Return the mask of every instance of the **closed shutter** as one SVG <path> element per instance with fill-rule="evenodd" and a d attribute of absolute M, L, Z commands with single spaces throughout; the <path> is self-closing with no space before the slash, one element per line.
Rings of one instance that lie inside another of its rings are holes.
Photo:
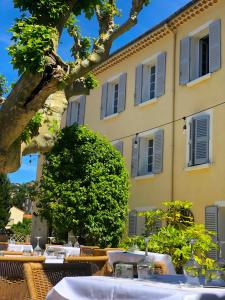
<path fill-rule="evenodd" d="M 78 119 L 78 123 L 79 125 L 83 125 L 84 124 L 85 112 L 86 100 L 86 96 L 81 96 L 80 99 L 80 105 Z"/>
<path fill-rule="evenodd" d="M 136 231 L 136 235 L 139 235 L 140 236 L 145 234 L 145 228 L 146 218 L 143 216 L 138 216 L 137 214 L 137 222 Z"/>
<path fill-rule="evenodd" d="M 216 234 L 213 238 L 213 239 L 215 243 L 218 239 L 218 207 L 216 206 L 209 206 L 205 208 L 205 226 L 206 230 L 211 231 L 216 233 Z M 216 249 L 212 249 L 208 254 L 209 257 L 217 260 L 218 252 Z"/>
<path fill-rule="evenodd" d="M 193 119 L 194 120 L 195 136 L 195 165 L 199 165 L 201 164 L 208 163 L 209 161 L 209 130 L 210 116 L 208 115 L 203 115 L 205 116 L 200 116 Z"/>
<path fill-rule="evenodd" d="M 119 78 L 119 85 L 118 102 L 118 111 L 119 113 L 125 110 L 126 98 L 126 87 L 127 77 L 127 73 L 122 74 Z"/>
<path fill-rule="evenodd" d="M 80 105 L 78 101 L 72 101 L 71 104 L 71 114 L 70 121 L 70 125 L 72 125 L 76 123 L 78 123 L 78 117 L 79 109 L 79 105 Z"/>
<path fill-rule="evenodd" d="M 199 40 L 200 39 L 194 37 L 190 38 L 190 80 L 194 80 L 198 78 L 199 76 Z"/>
<path fill-rule="evenodd" d="M 106 114 L 107 99 L 108 97 L 108 83 L 104 83 L 102 86 L 102 90 L 101 105 L 101 110 L 100 117 L 101 119 L 105 118 Z"/>
<path fill-rule="evenodd" d="M 110 115 L 114 114 L 114 101 L 115 87 L 113 83 L 108 83 L 108 91 L 106 107 L 106 116 L 110 116 Z"/>
<path fill-rule="evenodd" d="M 150 66 L 148 65 L 144 65 L 142 66 L 143 70 L 142 85 L 142 91 L 141 102 L 144 102 L 149 100 L 150 98 Z"/>
<path fill-rule="evenodd" d="M 157 58 L 156 73 L 156 97 L 160 97 L 164 95 L 165 93 L 165 87 L 166 69 L 166 52 L 162 52 L 164 53 L 159 54 Z"/>
<path fill-rule="evenodd" d="M 209 25 L 209 70 L 210 72 L 214 72 L 221 68 L 221 20 L 217 20 L 215 21 Z"/>
<path fill-rule="evenodd" d="M 142 101 L 142 87 L 143 71 L 143 65 L 141 64 L 136 67 L 135 84 L 135 100 L 134 104 L 137 105 L 141 103 Z"/>
<path fill-rule="evenodd" d="M 185 37 L 187 38 L 182 39 L 180 43 L 180 84 L 183 85 L 187 84 L 189 82 L 190 78 L 190 37 Z"/>
<path fill-rule="evenodd" d="M 136 235 L 137 219 L 137 215 L 136 211 L 132 210 L 134 211 L 130 211 L 129 213 L 128 228 L 128 234 L 129 236 Z"/>
<path fill-rule="evenodd" d="M 122 156 L 123 154 L 123 141 L 119 141 L 114 144 L 115 149 L 121 153 Z"/>
<path fill-rule="evenodd" d="M 154 174 L 158 174 L 162 172 L 163 168 L 163 156 L 164 138 L 164 131 L 161 129 L 157 131 L 154 136 L 153 149 L 153 172 Z"/>
<path fill-rule="evenodd" d="M 66 126 L 69 126 L 67 127 L 71 126 L 71 104 L 73 103 L 69 102 L 68 104 L 67 111 Z"/>
<path fill-rule="evenodd" d="M 131 176 L 133 177 L 137 177 L 138 175 L 138 166 L 139 150 L 140 138 L 135 137 L 134 139 L 133 137 L 132 144 L 132 153 L 131 170 Z"/>

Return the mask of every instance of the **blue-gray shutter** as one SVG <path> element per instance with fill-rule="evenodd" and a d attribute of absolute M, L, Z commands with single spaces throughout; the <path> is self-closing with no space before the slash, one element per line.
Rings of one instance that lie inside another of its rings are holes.
<path fill-rule="evenodd" d="M 123 73 L 119 78 L 119 83 L 118 100 L 118 113 L 119 113 L 125 110 L 126 98 L 126 89 L 127 77 L 127 73 Z"/>
<path fill-rule="evenodd" d="M 86 96 L 81 96 L 80 99 L 80 104 L 79 113 L 78 120 L 79 118 L 78 123 L 79 125 L 83 125 L 84 123 L 85 114 L 86 100 Z"/>
<path fill-rule="evenodd" d="M 153 172 L 154 174 L 158 174 L 162 172 L 163 168 L 163 156 L 164 138 L 164 130 L 160 129 L 154 134 L 153 149 Z"/>
<path fill-rule="evenodd" d="M 159 54 L 157 58 L 156 71 L 156 96 L 157 98 L 163 96 L 165 93 L 165 89 L 166 71 L 166 52 L 162 52 L 164 53 Z"/>
<path fill-rule="evenodd" d="M 190 79 L 191 81 L 197 79 L 199 76 L 199 39 L 195 37 L 191 37 L 190 40 Z"/>
<path fill-rule="evenodd" d="M 139 148 L 139 154 L 138 171 L 138 175 L 140 175 L 140 176 L 148 174 L 148 139 L 147 139 L 143 137 L 141 139 L 140 137 Z"/>
<path fill-rule="evenodd" d="M 208 115 L 203 115 L 198 117 L 194 118 L 195 137 L 195 165 L 199 165 L 201 164 L 208 163 L 209 161 L 209 132 L 210 116 Z"/>
<path fill-rule="evenodd" d="M 221 68 L 221 20 L 219 19 L 210 24 L 209 27 L 209 72 L 214 72 Z"/>
<path fill-rule="evenodd" d="M 134 104 L 137 105 L 141 103 L 142 101 L 142 87 L 143 71 L 143 65 L 141 64 L 136 67 L 135 80 L 135 97 L 134 97 L 135 99 Z"/>
<path fill-rule="evenodd" d="M 208 206 L 206 207 L 205 208 L 205 226 L 206 230 L 213 232 L 217 233 L 215 234 L 217 235 L 213 236 L 213 240 L 215 243 L 218 239 L 218 209 L 220 209 L 216 206 Z M 211 249 L 213 250 L 210 250 L 207 256 L 213 259 L 217 259 L 218 253 L 219 252 L 215 249 Z"/>
<path fill-rule="evenodd" d="M 78 122 L 78 116 L 79 106 L 79 102 L 77 101 L 72 101 L 71 104 L 71 114 L 70 121 L 70 125 L 72 125 Z"/>
<path fill-rule="evenodd" d="M 194 162 L 194 123 L 192 118 L 191 121 L 189 123 L 189 131 L 190 129 L 189 134 L 189 159 L 188 166 L 192 166 Z"/>
<path fill-rule="evenodd" d="M 181 40 L 180 45 L 180 84 L 183 85 L 187 84 L 189 82 L 190 78 L 190 37 L 185 37 L 185 38 Z"/>
<path fill-rule="evenodd" d="M 108 84 L 107 82 L 102 85 L 102 90 L 101 105 L 101 109 L 100 118 L 103 119 L 105 118 L 106 114 L 107 101 L 108 95 Z"/>
<path fill-rule="evenodd" d="M 133 137 L 132 144 L 132 153 L 131 170 L 131 176 L 133 177 L 137 177 L 138 175 L 138 164 L 139 154 L 139 150 L 140 138 L 136 137 L 134 139 Z"/>
<path fill-rule="evenodd" d="M 148 65 L 142 65 L 142 92 L 141 101 L 139 102 L 144 102 L 150 100 L 150 66 Z"/>
<path fill-rule="evenodd" d="M 137 213 L 137 220 L 136 231 L 136 235 L 139 235 L 140 236 L 145 234 L 146 220 L 145 216 L 139 216 Z"/>
<path fill-rule="evenodd" d="M 128 234 L 129 236 L 136 235 L 137 219 L 137 214 L 135 210 L 133 210 L 129 212 L 128 225 Z"/>
<path fill-rule="evenodd" d="M 109 116 L 113 114 L 114 114 L 114 100 L 115 88 L 114 84 L 110 82 L 109 84 L 108 82 L 108 91 L 107 96 L 106 111 L 105 116 Z"/>
<path fill-rule="evenodd" d="M 118 141 L 118 142 L 114 144 L 115 149 L 121 153 L 122 156 L 123 154 L 123 141 Z"/>
<path fill-rule="evenodd" d="M 66 124 L 67 127 L 71 126 L 71 102 L 69 102 L 67 107 L 67 111 Z"/>

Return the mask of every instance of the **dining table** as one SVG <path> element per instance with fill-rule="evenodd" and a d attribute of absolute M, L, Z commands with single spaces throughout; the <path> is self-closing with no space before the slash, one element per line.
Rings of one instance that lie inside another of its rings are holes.
<path fill-rule="evenodd" d="M 14 251 L 19 252 L 28 251 L 33 252 L 33 248 L 31 244 L 17 244 L 9 243 L 7 249 L 9 251 Z"/>
<path fill-rule="evenodd" d="M 50 290 L 45 300 L 123 300 L 225 300 L 225 288 L 195 287 L 187 286 L 183 280 L 183 277 L 179 275 L 160 275 L 165 280 L 160 280 L 161 277 L 150 280 L 129 279 L 100 276 L 65 277 Z"/>

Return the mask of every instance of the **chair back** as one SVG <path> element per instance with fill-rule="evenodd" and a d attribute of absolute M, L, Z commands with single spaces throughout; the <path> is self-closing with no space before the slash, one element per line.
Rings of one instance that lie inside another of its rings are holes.
<path fill-rule="evenodd" d="M 4 257 L 0 257 L 0 300 L 30 300 L 26 282 L 23 268 L 24 262 L 32 261 L 37 262 L 42 262 L 46 259 L 43 257 L 6 257 L 2 256 Z"/>
<path fill-rule="evenodd" d="M 111 275 L 111 270 L 108 263 L 108 257 L 106 256 L 69 256 L 64 259 L 65 262 L 69 263 L 73 263 L 77 262 L 82 263 L 88 263 L 92 265 L 92 275 L 101 276 Z"/>
<path fill-rule="evenodd" d="M 9 256 L 14 255 L 16 255 L 19 256 L 17 255 L 22 256 L 23 254 L 23 252 L 15 251 L 11 251 L 5 250 L 7 251 L 3 251 L 4 256 L 7 255 L 11 255 Z"/>
<path fill-rule="evenodd" d="M 80 256 L 93 256 L 94 249 L 99 249 L 99 247 L 97 246 L 80 246 Z"/>
<path fill-rule="evenodd" d="M 7 250 L 8 246 L 8 242 L 0 242 L 0 251 L 5 250 Z"/>
<path fill-rule="evenodd" d="M 27 263 L 23 265 L 28 288 L 30 297 L 30 299 L 35 300 L 45 300 L 49 290 L 65 277 L 84 276 L 88 276 L 92 275 L 91 264 L 85 263 L 58 264 L 52 263 L 54 264 L 47 264 Z"/>

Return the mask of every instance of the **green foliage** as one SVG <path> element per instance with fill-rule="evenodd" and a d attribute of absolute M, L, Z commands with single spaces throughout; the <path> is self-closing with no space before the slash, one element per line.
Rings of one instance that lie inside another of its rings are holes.
<path fill-rule="evenodd" d="M 56 33 L 55 29 L 48 26 L 40 25 L 37 23 L 37 19 L 34 17 L 26 18 L 16 19 L 16 23 L 10 30 L 13 34 L 12 40 L 15 42 L 8 49 L 9 54 L 12 58 L 11 62 L 14 68 L 19 70 L 20 75 L 27 70 L 28 70 L 34 73 L 37 72 L 43 72 L 45 63 L 46 63 L 44 54 L 45 55 L 48 51 L 53 50 L 53 43 L 52 39 Z"/>
<path fill-rule="evenodd" d="M 41 113 L 37 112 L 35 115 L 28 124 L 25 128 L 22 134 L 21 135 L 21 141 L 26 143 L 27 145 L 29 142 L 33 137 L 38 135 L 39 129 L 40 128 L 43 117 Z"/>
<path fill-rule="evenodd" d="M 0 174 L 0 229 L 4 228 L 7 224 L 10 216 L 10 211 L 9 213 L 10 207 L 10 195 L 11 187 L 10 182 L 6 175 L 4 174 Z"/>
<path fill-rule="evenodd" d="M 1 74 L 0 75 L 0 96 L 1 96 L 8 92 L 7 82 L 5 77 Z"/>
<path fill-rule="evenodd" d="M 39 209 L 41 216 L 45 218 L 52 227 L 54 232 L 59 238 L 63 238 L 71 229 L 75 235 L 79 235 L 83 244 L 97 244 L 103 247 L 108 246 L 117 246 L 124 230 L 127 216 L 128 182 L 128 175 L 126 170 L 124 161 L 120 154 L 106 139 L 82 126 L 73 126 L 65 128 L 60 132 L 55 145 L 51 152 L 46 155 L 46 161 L 43 167 L 42 179 L 40 184 L 39 203 Z"/>
<path fill-rule="evenodd" d="M 31 233 L 31 228 L 32 220 L 30 219 L 23 219 L 23 222 L 19 222 L 16 224 L 12 225 L 11 229 L 14 234 L 22 235 L 27 236 L 25 235 L 30 235 Z"/>
<path fill-rule="evenodd" d="M 93 73 L 90 72 L 90 74 L 89 72 L 85 78 L 85 84 L 88 89 L 90 89 L 90 90 L 95 88 L 99 86 L 99 82 L 98 82 L 93 74 Z"/>

